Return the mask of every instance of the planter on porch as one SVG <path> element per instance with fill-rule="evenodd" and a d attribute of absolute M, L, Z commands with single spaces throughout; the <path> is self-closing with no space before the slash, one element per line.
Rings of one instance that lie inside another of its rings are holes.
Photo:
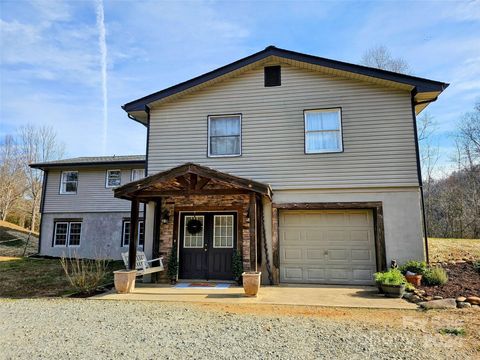
<path fill-rule="evenodd" d="M 261 272 L 243 272 L 242 275 L 244 291 L 246 296 L 257 296 L 258 292 L 260 288 L 260 282 Z"/>
<path fill-rule="evenodd" d="M 115 288 L 118 293 L 129 293 L 133 291 L 135 287 L 135 282 L 137 271 L 135 270 L 119 270 L 114 272 L 114 282 Z"/>

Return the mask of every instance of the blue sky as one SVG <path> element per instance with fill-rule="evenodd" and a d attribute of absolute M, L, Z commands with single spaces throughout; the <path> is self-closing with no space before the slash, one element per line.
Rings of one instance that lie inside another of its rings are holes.
<path fill-rule="evenodd" d="M 14 132 L 17 127 L 27 123 L 54 125 L 66 146 L 67 156 L 144 153 L 146 131 L 143 126 L 128 119 L 120 106 L 129 101 L 211 70 L 262 49 L 271 44 L 293 50 L 349 62 L 359 62 L 365 50 L 377 45 L 386 45 L 394 55 L 406 58 L 415 75 L 452 83 L 439 100 L 426 109 L 438 124 L 435 141 L 440 147 L 443 164 L 447 164 L 453 145 L 452 133 L 458 120 L 464 112 L 471 110 L 480 96 L 480 2 L 426 1 L 421 2 L 319 1 L 194 1 L 104 1 L 107 58 L 108 125 L 105 145 L 103 139 L 102 59 L 99 43 L 100 28 L 97 22 L 97 1 L 16 1 L 1 0 L 0 136 Z"/>

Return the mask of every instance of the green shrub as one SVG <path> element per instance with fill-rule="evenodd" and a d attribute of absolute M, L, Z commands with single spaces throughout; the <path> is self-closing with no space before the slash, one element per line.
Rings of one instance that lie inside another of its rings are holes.
<path fill-rule="evenodd" d="M 411 292 L 415 291 L 415 286 L 412 284 L 408 282 L 405 285 L 405 289 L 407 292 Z"/>
<path fill-rule="evenodd" d="M 172 280 L 176 280 L 178 272 L 179 266 L 177 258 L 176 246 L 172 247 L 171 252 L 168 258 L 167 269 L 167 273 L 170 279 Z"/>
<path fill-rule="evenodd" d="M 456 336 L 462 336 L 466 335 L 466 331 L 462 328 L 443 328 L 439 330 L 440 335 L 441 334 L 444 335 L 448 334 Z"/>
<path fill-rule="evenodd" d="M 430 286 L 445 285 L 448 281 L 448 276 L 445 270 L 439 267 L 433 267 L 435 268 L 430 268 L 426 270 L 423 276 L 422 280 L 425 285 Z"/>
<path fill-rule="evenodd" d="M 397 269 L 391 269 L 385 272 L 375 273 L 374 276 L 375 281 L 383 285 L 394 285 L 392 286 L 404 285 L 406 282 L 406 280 L 402 273 Z"/>
<path fill-rule="evenodd" d="M 480 260 L 477 260 L 473 262 L 473 266 L 476 272 L 480 273 Z"/>
<path fill-rule="evenodd" d="M 414 273 L 418 275 L 423 275 L 427 269 L 427 267 L 426 262 L 423 261 L 421 262 L 413 260 L 409 260 L 411 261 L 407 261 L 404 265 L 400 267 L 400 272 L 401 270 L 402 274 L 406 274 L 408 272 Z"/>
<path fill-rule="evenodd" d="M 240 254 L 237 250 L 234 250 L 232 257 L 232 269 L 233 275 L 235 280 L 239 281 L 242 275 L 243 271 L 243 265 L 242 258 Z"/>

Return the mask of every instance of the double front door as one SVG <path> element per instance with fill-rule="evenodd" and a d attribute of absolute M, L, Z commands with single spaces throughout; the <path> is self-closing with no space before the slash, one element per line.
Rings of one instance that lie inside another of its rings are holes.
<path fill-rule="evenodd" d="M 179 244 L 180 248 L 179 261 L 179 278 L 184 279 L 229 280 L 233 280 L 232 267 L 232 256 L 237 243 L 237 214 L 232 212 L 224 213 L 181 213 L 180 220 L 180 231 Z"/>

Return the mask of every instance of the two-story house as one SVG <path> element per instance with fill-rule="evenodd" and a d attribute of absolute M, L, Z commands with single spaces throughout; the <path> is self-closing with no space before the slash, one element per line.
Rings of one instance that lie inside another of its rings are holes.
<path fill-rule="evenodd" d="M 449 84 L 289 51 L 271 46 L 257 53 L 195 78 L 123 105 L 129 117 L 147 127 L 146 177 L 115 188 L 114 197 L 130 201 L 130 214 L 121 215 L 131 219 L 129 252 L 132 262 L 137 248 L 139 211 L 145 203 L 144 246 L 147 256 L 168 255 L 172 249 L 179 259 L 181 279 L 232 279 L 232 255 L 235 250 L 242 254 L 244 270 L 261 270 L 264 282 L 303 283 L 363 284 L 372 283 L 372 273 L 385 267 L 394 259 L 401 263 L 409 259 L 424 259 L 426 250 L 422 225 L 422 193 L 416 124 L 416 115 L 437 98 Z M 42 230 L 51 233 L 51 218 L 43 221 Z M 90 198 L 92 208 L 103 206 L 101 199 Z M 42 249 L 52 245 L 42 240 Z M 49 196 L 47 182 L 46 205 Z M 109 241 L 117 242 L 117 235 Z"/>
<path fill-rule="evenodd" d="M 40 207 L 41 217 L 39 247 L 39 254 L 49 256 L 78 256 L 86 258 L 104 258 L 119 259 L 121 252 L 128 251 L 130 235 L 130 202 L 115 198 L 112 190 L 116 187 L 145 177 L 145 155 L 133 156 L 83 157 L 34 164 L 30 166 L 43 170 L 43 192 Z M 143 246 L 144 232 L 143 207 L 138 220 L 138 244 Z"/>

